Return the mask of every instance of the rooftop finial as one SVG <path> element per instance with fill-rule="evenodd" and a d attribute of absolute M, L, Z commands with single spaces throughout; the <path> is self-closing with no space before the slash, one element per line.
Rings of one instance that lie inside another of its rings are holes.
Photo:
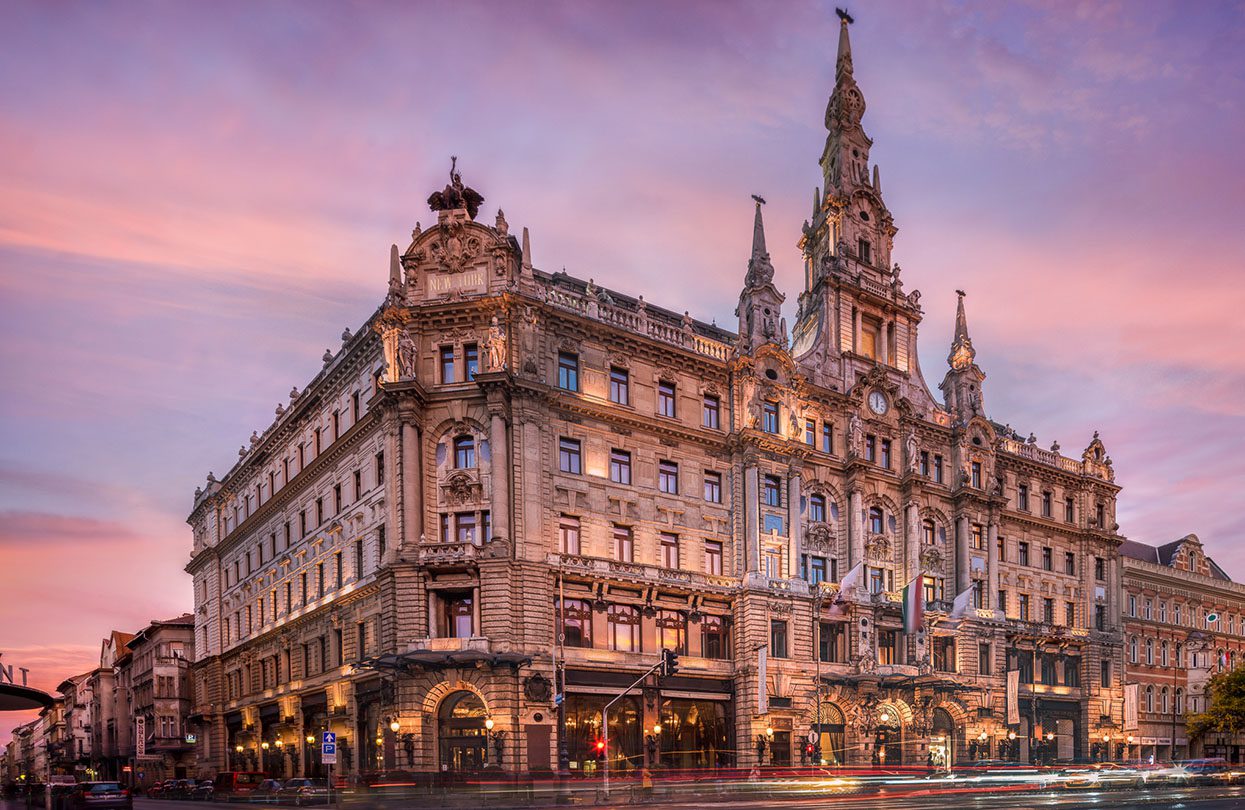
<path fill-rule="evenodd" d="M 964 303 L 965 291 L 957 289 L 957 308 L 954 337 L 949 362 L 955 368 L 962 368 L 972 363 L 975 358 L 975 351 L 968 333 Z"/>
<path fill-rule="evenodd" d="M 766 202 L 764 198 L 754 194 L 752 197 L 756 204 L 756 210 L 754 224 L 754 230 L 752 250 L 752 256 L 754 259 L 767 255 L 761 211 L 761 206 Z"/>
<path fill-rule="evenodd" d="M 843 72 L 852 73 L 852 62 L 850 41 L 848 27 L 855 19 L 845 10 L 841 8 L 836 8 L 836 13 L 841 21 L 836 67 L 836 75 Z"/>
<path fill-rule="evenodd" d="M 748 272 L 745 279 L 745 285 L 749 287 L 767 284 L 771 282 L 774 272 L 766 247 L 761 207 L 767 201 L 755 193 L 752 197 L 756 205 L 755 209 L 754 230 L 751 256 L 748 263 Z"/>

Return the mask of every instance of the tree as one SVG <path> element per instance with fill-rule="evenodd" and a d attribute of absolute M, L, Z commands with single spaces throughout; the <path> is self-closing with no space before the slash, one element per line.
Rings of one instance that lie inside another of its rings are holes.
<path fill-rule="evenodd" d="M 1238 733 L 1245 730 L 1245 666 L 1217 674 L 1209 680 L 1207 710 L 1190 716 L 1187 721 L 1187 729 L 1190 737 L 1200 737 L 1209 732 Z"/>

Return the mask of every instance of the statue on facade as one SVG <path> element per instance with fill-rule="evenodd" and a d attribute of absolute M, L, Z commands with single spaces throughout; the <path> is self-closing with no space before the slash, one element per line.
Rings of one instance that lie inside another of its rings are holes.
<path fill-rule="evenodd" d="M 495 371 L 505 370 L 507 363 L 507 340 L 505 327 L 500 322 L 495 314 L 491 320 L 487 340 L 488 362 L 488 371 Z"/>
<path fill-rule="evenodd" d="M 397 363 L 398 379 L 411 379 L 415 378 L 417 349 L 415 342 L 408 332 L 404 329 L 399 331 L 397 339 Z"/>
<path fill-rule="evenodd" d="M 910 428 L 905 438 L 905 455 L 906 469 L 910 472 L 916 472 L 918 465 L 918 446 L 914 428 Z"/>
<path fill-rule="evenodd" d="M 456 156 L 452 156 L 452 164 L 450 174 L 450 183 L 441 191 L 432 193 L 427 201 L 431 210 L 436 211 L 466 209 L 470 218 L 475 221 L 480 205 L 484 200 L 483 196 L 471 188 L 464 185 L 461 179 L 461 175 L 456 170 Z"/>
<path fill-rule="evenodd" d="M 854 412 L 849 419 L 848 444 L 848 452 L 851 457 L 859 456 L 861 443 L 863 438 L 863 429 L 859 415 Z"/>

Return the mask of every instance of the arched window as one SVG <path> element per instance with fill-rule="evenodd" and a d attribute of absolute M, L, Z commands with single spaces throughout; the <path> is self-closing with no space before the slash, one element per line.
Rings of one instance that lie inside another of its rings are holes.
<path fill-rule="evenodd" d="M 1148 685 L 1145 690 L 1145 698 L 1144 703 L 1145 711 L 1152 714 L 1154 710 L 1154 688 L 1152 685 Z"/>
<path fill-rule="evenodd" d="M 1129 649 L 1130 663 L 1138 663 L 1138 641 L 1135 636 L 1130 638 L 1129 645 Z"/>
<path fill-rule="evenodd" d="M 1152 639 L 1146 639 L 1145 644 L 1145 663 L 1148 665 L 1154 665 L 1154 645 Z"/>
<path fill-rule="evenodd" d="M 1168 658 L 1169 648 L 1168 643 L 1165 639 L 1160 642 L 1160 665 L 1164 667 L 1168 667 Z"/>
<path fill-rule="evenodd" d="M 882 509 L 878 507 L 871 507 L 868 512 L 869 520 L 869 531 L 876 534 L 882 534 L 884 530 L 884 519 Z"/>
<path fill-rule="evenodd" d="M 467 435 L 461 435 L 454 438 L 454 467 L 460 469 L 476 467 L 475 448 L 475 442 L 474 437 Z"/>
<path fill-rule="evenodd" d="M 1160 712 L 1166 715 L 1169 711 L 1169 707 L 1168 703 L 1169 699 L 1169 694 L 1168 687 L 1165 686 L 1160 689 Z"/>
<path fill-rule="evenodd" d="M 1184 709 L 1183 688 L 1177 687 L 1175 691 L 1175 714 L 1184 714 Z"/>

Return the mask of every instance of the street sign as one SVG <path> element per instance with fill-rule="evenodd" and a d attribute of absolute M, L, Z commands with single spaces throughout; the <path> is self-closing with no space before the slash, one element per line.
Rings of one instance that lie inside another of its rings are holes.
<path fill-rule="evenodd" d="M 810 730 L 807 736 L 807 741 L 811 744 L 815 744 L 818 739 L 818 733 L 814 730 Z"/>
<path fill-rule="evenodd" d="M 564 695 L 561 693 L 557 693 L 554 698 L 555 706 L 561 705 L 563 703 Z"/>
<path fill-rule="evenodd" d="M 336 747 L 336 732 L 327 731 L 322 733 L 321 756 L 322 764 L 336 764 L 337 760 Z"/>

